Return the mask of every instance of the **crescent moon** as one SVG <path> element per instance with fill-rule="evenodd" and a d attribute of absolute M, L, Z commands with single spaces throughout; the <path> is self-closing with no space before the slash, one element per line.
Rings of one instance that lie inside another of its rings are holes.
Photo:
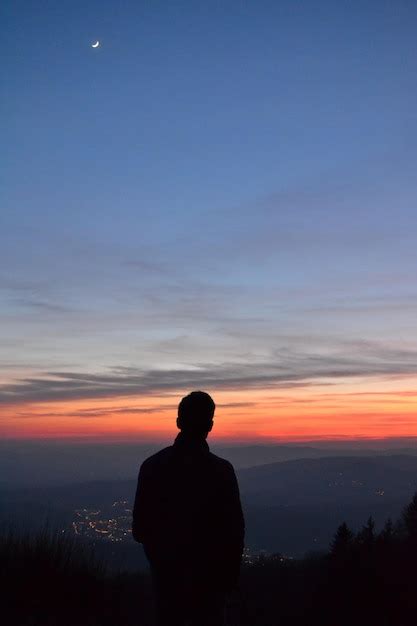
<path fill-rule="evenodd" d="M 98 48 L 100 44 L 100 43 L 97 39 L 96 43 L 92 44 L 91 47 L 94 48 Z"/>

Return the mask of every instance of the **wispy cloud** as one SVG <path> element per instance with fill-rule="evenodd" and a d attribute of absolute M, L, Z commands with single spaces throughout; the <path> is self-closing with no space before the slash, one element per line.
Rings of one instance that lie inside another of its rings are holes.
<path fill-rule="evenodd" d="M 87 419 L 96 418 L 111 417 L 115 415 L 144 415 L 159 414 L 163 412 L 176 412 L 178 404 L 167 404 L 151 407 L 141 407 L 123 406 L 107 408 L 98 407 L 96 408 L 82 409 L 74 411 L 65 411 L 65 413 L 54 411 L 43 411 L 31 412 L 23 411 L 14 413 L 14 417 L 20 419 L 47 418 L 59 418 L 63 416 L 67 417 Z M 234 408 L 246 408 L 256 406 L 257 402 L 230 402 L 217 404 L 217 409 Z"/>
<path fill-rule="evenodd" d="M 417 350 L 390 347 L 368 342 L 354 342 L 321 353 L 296 351 L 287 348 L 271 351 L 269 357 L 257 362 L 206 364 L 196 363 L 193 368 L 175 368 L 164 370 L 153 369 L 117 368 L 109 369 L 109 373 L 63 372 L 47 372 L 41 377 L 25 378 L 0 386 L 0 403 L 5 404 L 130 396 L 166 395 L 175 390 L 204 388 L 209 389 L 238 390 L 270 388 L 288 388 L 313 385 L 319 383 L 328 383 L 345 378 L 417 375 Z"/>
<path fill-rule="evenodd" d="M 70 313 L 72 309 L 63 305 L 56 303 L 40 300 L 39 299 L 26 297 L 27 298 L 15 298 L 11 300 L 12 304 L 20 308 L 26 308 L 45 313 L 59 314 L 61 313 L 65 314 Z"/>
<path fill-rule="evenodd" d="M 159 274 L 164 276 L 172 274 L 173 270 L 172 266 L 170 266 L 161 262 L 154 262 L 147 259 L 136 258 L 132 258 L 123 262 L 123 266 L 133 269 L 135 271 L 146 274 Z"/>
<path fill-rule="evenodd" d="M 65 412 L 65 417 L 73 417 L 85 419 L 109 417 L 119 414 L 125 415 L 134 414 L 152 414 L 175 409 L 176 405 L 169 405 L 171 406 L 148 407 L 131 407 L 129 406 L 109 409 L 103 408 L 85 409 L 74 411 L 69 411 Z M 19 412 L 15 414 L 15 417 L 19 419 L 34 418 L 58 418 L 63 416 L 63 414 L 56 411 L 52 411 L 48 412 Z"/>

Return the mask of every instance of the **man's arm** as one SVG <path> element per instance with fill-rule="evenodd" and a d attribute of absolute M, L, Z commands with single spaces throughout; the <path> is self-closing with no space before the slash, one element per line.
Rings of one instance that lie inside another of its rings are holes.
<path fill-rule="evenodd" d="M 233 466 L 229 462 L 226 483 L 226 499 L 225 506 L 227 533 L 225 549 L 225 553 L 228 562 L 227 567 L 226 582 L 227 586 L 231 589 L 236 585 L 239 575 L 243 550 L 244 548 L 245 523 L 242 509 L 238 484 Z"/>
<path fill-rule="evenodd" d="M 234 541 L 232 541 L 235 547 L 236 552 L 239 556 L 239 561 L 242 555 L 244 546 L 245 525 L 243 513 L 241 504 L 239 488 L 237 480 L 233 466 L 231 464 L 230 469 L 230 508 L 232 535 L 234 535 Z"/>
<path fill-rule="evenodd" d="M 149 486 L 147 477 L 146 466 L 142 463 L 139 473 L 133 510 L 132 531 L 132 535 L 135 541 L 141 543 L 145 542 L 149 533 L 149 515 L 150 499 Z"/>

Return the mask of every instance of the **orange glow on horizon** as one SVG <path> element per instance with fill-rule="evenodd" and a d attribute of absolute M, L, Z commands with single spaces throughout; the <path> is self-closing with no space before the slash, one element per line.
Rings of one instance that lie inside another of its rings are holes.
<path fill-rule="evenodd" d="M 273 389 L 234 391 L 207 390 L 213 395 L 217 406 L 211 440 L 242 441 L 296 441 L 319 439 L 410 437 L 417 436 L 417 394 L 409 380 L 391 380 L 343 381 L 330 385 L 325 384 L 291 389 Z M 177 432 L 175 421 L 178 401 L 188 390 L 179 390 L 177 395 L 80 400 L 3 406 L 0 424 L 0 433 L 3 438 L 83 438 L 90 440 L 96 437 L 111 440 L 170 440 Z"/>

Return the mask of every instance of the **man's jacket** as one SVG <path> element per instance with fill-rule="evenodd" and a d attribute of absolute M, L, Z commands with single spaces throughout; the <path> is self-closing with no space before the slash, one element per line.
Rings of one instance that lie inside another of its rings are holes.
<path fill-rule="evenodd" d="M 232 590 L 238 578 L 244 542 L 244 521 L 236 476 L 231 463 L 211 453 L 206 440 L 190 438 L 181 432 L 176 438 L 174 444 L 145 459 L 140 468 L 133 512 L 132 534 L 135 540 L 142 543 L 153 573 L 175 577 L 192 577 L 194 582 L 209 583 L 225 590 Z"/>

